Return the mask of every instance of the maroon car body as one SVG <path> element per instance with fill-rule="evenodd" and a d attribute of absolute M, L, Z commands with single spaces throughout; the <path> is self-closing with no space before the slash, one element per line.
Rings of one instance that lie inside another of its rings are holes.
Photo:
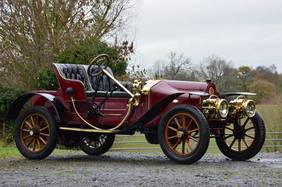
<path fill-rule="evenodd" d="M 133 134 L 138 131 L 144 134 L 149 143 L 160 144 L 164 152 L 170 159 L 182 163 L 192 163 L 200 159 L 206 151 L 210 137 L 215 137 L 220 150 L 227 156 L 235 160 L 245 160 L 254 156 L 262 147 L 265 136 L 265 131 L 263 121 L 255 111 L 253 100 L 246 98 L 254 94 L 240 92 L 224 94 L 220 94 L 212 81 L 200 82 L 165 80 L 150 80 L 143 84 L 138 81 L 131 83 L 127 82 L 121 83 L 115 79 L 109 67 L 94 66 L 95 62 L 90 65 L 52 64 L 59 86 L 59 90 L 38 90 L 27 93 L 20 97 L 12 104 L 6 119 L 17 121 L 17 130 L 15 136 L 17 146 L 23 155 L 31 159 L 41 159 L 49 155 L 57 143 L 72 147 L 80 146 L 83 151 L 90 155 L 99 155 L 109 150 L 114 140 L 114 134 Z M 30 102 L 29 108 L 25 111 L 23 107 Z M 102 136 L 105 142 L 97 146 L 97 142 L 101 142 Z M 237 149 L 233 149 L 233 145 L 238 142 Z M 231 137 L 229 144 L 225 140 Z M 254 132 L 251 134 L 247 134 L 249 130 Z M 231 129 L 228 135 L 227 130 Z M 98 70 L 100 73 L 94 72 Z M 235 100 L 232 96 L 236 96 Z M 52 132 L 55 134 L 53 138 Z"/>

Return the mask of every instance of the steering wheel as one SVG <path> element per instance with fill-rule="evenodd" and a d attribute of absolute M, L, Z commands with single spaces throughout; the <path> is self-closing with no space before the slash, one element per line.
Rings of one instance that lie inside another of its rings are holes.
<path fill-rule="evenodd" d="M 89 66 L 88 67 L 87 72 L 89 76 L 97 76 L 101 74 L 104 71 L 102 70 L 107 68 L 110 61 L 110 59 L 109 55 L 105 54 L 101 54 L 92 59 Z M 96 70 L 93 74 L 93 72 L 91 72 L 91 70 L 94 65 L 97 65 L 98 66 L 97 71 Z M 99 63 L 100 62 L 102 63 Z M 98 63 L 100 64 L 97 64 Z"/>

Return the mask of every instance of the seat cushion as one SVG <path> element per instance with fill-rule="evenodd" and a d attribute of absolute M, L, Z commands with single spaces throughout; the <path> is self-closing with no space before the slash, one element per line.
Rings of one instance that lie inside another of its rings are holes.
<path fill-rule="evenodd" d="M 60 72 L 63 77 L 64 78 L 66 79 L 79 80 L 84 84 L 85 90 L 91 90 L 91 88 L 88 79 L 86 71 L 83 65 L 77 64 L 56 64 L 56 66 Z"/>

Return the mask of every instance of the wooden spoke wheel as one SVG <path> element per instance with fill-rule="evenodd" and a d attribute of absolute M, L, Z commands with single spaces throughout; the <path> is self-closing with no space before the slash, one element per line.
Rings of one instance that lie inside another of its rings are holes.
<path fill-rule="evenodd" d="M 186 156 L 190 154 L 194 151 L 197 146 L 199 142 L 199 127 L 196 121 L 190 114 L 186 113 L 178 113 L 173 116 L 170 119 L 167 123 L 165 127 L 165 138 L 170 149 L 180 156 Z"/>
<path fill-rule="evenodd" d="M 209 137 L 208 124 L 205 118 L 201 112 L 197 109 L 191 106 L 181 106 L 176 107 L 167 113 L 161 121 L 159 128 L 159 141 L 162 149 L 165 154 L 172 160 L 181 163 L 193 163 L 199 160 L 203 156 L 207 149 L 209 142 Z"/>
<path fill-rule="evenodd" d="M 101 155 L 109 151 L 113 144 L 115 139 L 115 135 L 113 134 L 96 134 L 92 135 L 93 134 L 86 136 L 82 137 L 80 145 L 81 150 L 87 154 L 90 155 L 96 156 Z"/>
<path fill-rule="evenodd" d="M 35 106 L 30 108 L 26 110 L 18 117 L 16 125 L 15 141 L 18 148 L 22 155 L 30 159 L 41 159 L 46 157 L 52 152 L 56 145 L 57 131 L 54 120 L 47 109 L 39 106 Z"/>
<path fill-rule="evenodd" d="M 22 144 L 29 150 L 33 152 L 40 152 L 46 146 L 50 136 L 49 124 L 48 123 L 44 116 L 39 113 L 33 113 L 29 115 L 23 120 L 23 121 L 20 128 L 20 139 Z"/>
<path fill-rule="evenodd" d="M 218 146 L 222 153 L 233 160 L 247 160 L 251 158 L 257 154 L 261 149 L 264 143 L 265 139 L 265 128 L 264 123 L 261 117 L 257 114 L 252 118 L 248 118 L 248 117 L 240 119 L 236 119 L 233 123 L 225 126 L 220 135 L 216 140 Z"/>

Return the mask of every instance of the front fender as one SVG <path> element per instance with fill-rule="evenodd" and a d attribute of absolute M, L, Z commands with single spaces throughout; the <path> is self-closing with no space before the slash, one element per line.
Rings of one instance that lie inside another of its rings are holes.
<path fill-rule="evenodd" d="M 126 128 L 121 130 L 121 132 L 128 132 L 134 130 L 135 130 L 142 127 L 148 123 L 150 121 L 157 115 L 169 104 L 175 99 L 181 95 L 186 93 L 182 92 L 179 93 L 175 93 L 168 96 L 164 98 L 156 104 L 140 118 L 133 124 Z"/>
<path fill-rule="evenodd" d="M 22 95 L 15 100 L 10 106 L 6 116 L 6 121 L 11 121 L 16 120 L 16 119 L 18 116 L 25 103 L 31 99 L 32 97 L 37 96 L 44 98 L 52 104 L 52 106 L 56 112 L 57 118 L 57 122 L 60 123 L 62 122 L 64 115 L 65 108 L 63 104 L 54 96 L 50 94 L 46 93 L 34 93 L 30 92 L 23 95 Z"/>

